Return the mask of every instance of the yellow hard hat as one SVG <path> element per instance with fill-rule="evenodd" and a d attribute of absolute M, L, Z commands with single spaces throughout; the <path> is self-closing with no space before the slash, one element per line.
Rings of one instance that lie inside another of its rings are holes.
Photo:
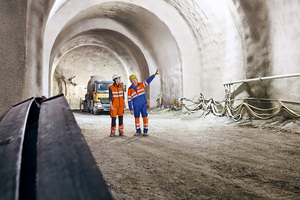
<path fill-rule="evenodd" d="M 130 75 L 129 77 L 130 81 L 133 79 L 138 78 L 134 75 Z"/>

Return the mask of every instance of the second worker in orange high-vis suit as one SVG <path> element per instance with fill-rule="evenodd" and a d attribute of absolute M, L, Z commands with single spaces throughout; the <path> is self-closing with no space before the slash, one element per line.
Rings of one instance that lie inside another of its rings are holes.
<path fill-rule="evenodd" d="M 129 78 L 132 83 L 132 84 L 128 89 L 128 97 L 127 95 L 129 109 L 131 114 L 134 114 L 135 120 L 136 132 L 135 136 L 137 136 L 141 135 L 140 120 L 140 114 L 141 112 L 143 118 L 144 134 L 142 135 L 147 136 L 148 134 L 148 119 L 147 106 L 146 108 L 147 103 L 147 99 L 146 97 L 144 88 L 152 81 L 157 74 L 159 74 L 157 69 L 157 71 L 145 81 L 139 83 L 137 78 L 135 75 L 131 75 Z"/>
<path fill-rule="evenodd" d="M 120 76 L 116 74 L 112 77 L 112 79 L 114 82 L 109 88 L 110 111 L 111 119 L 111 130 L 110 137 L 115 136 L 116 130 L 116 117 L 118 114 L 119 124 L 119 136 L 123 136 L 124 134 L 124 127 L 123 120 L 124 108 L 126 107 L 125 103 L 124 92 L 124 87 L 121 83 L 121 76 Z"/>

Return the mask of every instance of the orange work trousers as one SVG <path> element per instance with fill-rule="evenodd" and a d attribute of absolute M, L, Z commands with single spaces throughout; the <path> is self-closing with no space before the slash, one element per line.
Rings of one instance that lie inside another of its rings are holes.
<path fill-rule="evenodd" d="M 119 116 L 123 116 L 124 112 L 124 107 L 114 107 L 114 110 L 110 110 L 110 113 L 111 117 L 116 117 L 118 115 Z"/>

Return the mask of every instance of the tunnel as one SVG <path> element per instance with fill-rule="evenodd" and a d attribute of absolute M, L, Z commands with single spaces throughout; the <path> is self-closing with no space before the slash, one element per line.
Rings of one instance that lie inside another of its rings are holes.
<path fill-rule="evenodd" d="M 149 72 L 147 63 L 142 53 L 134 43 L 124 36 L 112 31 L 98 29 L 100 30 L 93 30 L 88 33 L 84 33 L 71 39 L 61 50 L 56 57 L 53 62 L 50 77 L 52 77 L 50 84 L 52 95 L 56 95 L 60 93 L 64 93 L 69 101 L 69 103 L 74 109 L 78 109 L 80 98 L 84 99 L 88 82 L 91 76 L 103 76 L 107 80 L 111 80 L 113 74 L 120 74 L 123 82 L 129 87 L 130 85 L 128 77 L 132 74 L 135 74 L 143 80 L 149 77 Z M 76 76 L 76 83 L 70 84 L 69 78 Z M 81 56 L 85 52 L 86 56 Z M 72 99 L 75 102 L 71 104 Z M 81 58 L 85 60 L 77 60 Z"/>
<path fill-rule="evenodd" d="M 109 58 L 108 64 L 102 61 L 91 61 L 95 56 L 88 54 L 86 58 L 90 55 L 92 59 L 77 62 L 75 57 L 74 62 L 78 64 L 82 62 L 83 67 L 77 67 L 83 69 L 88 65 L 92 68 L 85 75 L 78 71 L 85 79 L 77 77 L 81 84 L 86 84 L 92 75 L 101 75 L 110 80 L 112 75 L 119 72 L 124 82 L 129 86 L 129 81 L 128 77 L 132 74 L 137 74 L 140 80 L 145 80 L 158 68 L 161 73 L 162 78 L 156 85 L 148 87 L 147 95 L 153 105 L 155 105 L 156 99 L 161 90 L 165 93 L 164 103 L 168 104 L 182 95 L 182 69 L 181 54 L 177 43 L 171 31 L 165 23 L 155 14 L 139 5 L 122 2 L 115 3 L 111 2 L 92 5 L 85 4 L 86 8 L 77 5 L 77 2 L 71 2 L 75 6 L 68 7 L 74 12 L 74 16 L 66 21 L 66 12 L 69 18 L 69 11 L 57 12 L 53 18 L 49 18 L 46 26 L 45 45 L 45 49 L 51 49 L 51 52 L 44 51 L 45 59 L 45 66 L 49 62 L 49 83 L 43 84 L 48 86 L 43 90 L 48 91 L 53 95 L 53 86 L 56 84 L 53 78 L 57 64 L 62 71 L 65 67 L 62 65 L 64 57 L 70 57 L 75 50 L 81 55 L 83 50 L 82 46 L 85 45 L 87 50 L 90 47 L 96 48 L 97 45 L 110 51 L 112 56 L 108 52 L 106 58 Z M 63 17 L 65 24 L 60 24 L 61 28 L 57 27 L 58 23 Z M 106 68 L 115 67 L 115 72 L 111 69 Z M 54 34 L 58 34 L 56 38 L 53 38 Z M 170 85 L 175 85 L 171 90 Z M 49 31 L 46 29 L 54 29 Z M 116 65 L 120 65 L 119 69 Z M 48 69 L 45 69 L 45 74 Z M 145 27 L 151 27 L 146 29 Z"/>
<path fill-rule="evenodd" d="M 137 198 L 154 199 L 205 199 L 209 198 L 248 199 L 281 199 L 286 194 L 288 199 L 293 199 L 299 192 L 299 169 L 297 165 L 299 152 L 300 82 L 300 4 L 299 0 L 278 1 L 274 0 L 135 0 L 45 0 L 9 1 L 1 0 L 0 5 L 0 36 L 1 40 L 0 53 L 0 122 L 24 100 L 35 101 L 39 110 L 45 99 L 59 98 L 63 95 L 81 130 L 98 166 L 102 170 L 110 191 L 116 199 Z M 82 108 L 89 99 L 88 94 L 91 80 L 111 81 L 115 74 L 120 75 L 124 86 L 125 110 L 124 115 L 125 139 L 107 137 L 111 128 L 109 111 L 92 115 Z M 135 123 L 129 109 L 128 90 L 132 83 L 128 77 L 135 74 L 139 82 L 145 81 L 157 71 L 159 73 L 145 89 L 145 96 L 149 103 L 148 109 L 150 137 L 139 139 L 133 138 Z M 121 184 L 130 186 L 129 190 L 123 189 Z M 0 150 L 4 141 L 0 134 Z M 142 188 L 140 193 L 133 188 Z M 120 174 L 117 169 L 127 171 Z M 31 119 L 33 111 L 28 112 Z M 110 167 L 116 170 L 109 171 Z"/>
<path fill-rule="evenodd" d="M 84 89 L 90 76 L 104 75 L 105 79 L 110 79 L 119 70 L 125 84 L 129 86 L 129 75 L 136 74 L 140 80 L 144 80 L 159 69 L 160 73 L 159 81 L 154 82 L 146 91 L 152 107 L 157 105 L 157 98 L 161 93 L 163 106 L 168 106 L 181 97 L 193 98 L 198 97 L 201 92 L 208 98 L 223 100 L 226 93 L 222 84 L 234 81 L 255 78 L 298 73 L 299 59 L 297 55 L 298 49 L 297 43 L 299 30 L 287 24 L 296 24 L 298 13 L 293 9 L 298 7 L 297 1 L 292 1 L 288 5 L 274 6 L 272 2 L 254 1 L 213 1 L 201 0 L 193 2 L 185 1 L 158 1 L 154 3 L 138 1 L 91 1 L 63 1 L 38 2 L 30 1 L 22 6 L 17 6 L 16 3 L 4 4 L 10 9 L 4 9 L 3 15 L 8 15 L 8 10 L 16 7 L 21 10 L 12 9 L 16 12 L 22 12 L 28 16 L 26 23 L 17 22 L 14 27 L 8 27 L 8 31 L 4 31 L 5 27 L 11 22 L 16 22 L 17 18 L 12 13 L 3 26 L 3 30 L 6 43 L 3 46 L 3 74 L 1 79 L 3 83 L 1 113 L 5 112 L 6 108 L 17 102 L 16 98 L 21 95 L 23 99 L 32 96 L 44 96 L 49 97 L 64 91 L 74 108 L 78 108 L 78 100 L 83 97 Z M 289 101 L 297 101 L 299 80 L 294 78 L 280 80 L 274 79 L 268 81 L 233 85 L 236 97 L 243 97 L 274 99 L 281 99 Z M 19 55 L 15 53 L 5 56 L 5 47 L 11 51 L 23 37 L 25 51 Z M 10 39 L 9 33 L 14 32 L 15 28 L 26 31 L 25 35 L 20 33 L 16 34 L 17 40 Z M 76 85 L 66 81 L 71 77 Z M 20 59 L 11 59 L 17 55 Z M 113 65 L 116 70 L 109 70 Z M 100 60 L 98 54 L 104 56 Z M 20 78 L 10 79 L 11 76 Z M 77 57 L 82 54 L 87 56 Z"/>

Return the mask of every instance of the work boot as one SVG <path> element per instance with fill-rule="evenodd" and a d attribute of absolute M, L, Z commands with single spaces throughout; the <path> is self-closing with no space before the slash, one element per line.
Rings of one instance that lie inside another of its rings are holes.
<path fill-rule="evenodd" d="M 110 137 L 115 137 L 115 134 L 110 134 Z"/>
<path fill-rule="evenodd" d="M 148 133 L 145 133 L 144 131 L 143 136 L 148 136 Z"/>
<path fill-rule="evenodd" d="M 119 136 L 124 136 L 124 133 L 119 133 Z"/>
<path fill-rule="evenodd" d="M 142 134 L 138 132 L 133 135 L 135 136 L 140 136 Z"/>

